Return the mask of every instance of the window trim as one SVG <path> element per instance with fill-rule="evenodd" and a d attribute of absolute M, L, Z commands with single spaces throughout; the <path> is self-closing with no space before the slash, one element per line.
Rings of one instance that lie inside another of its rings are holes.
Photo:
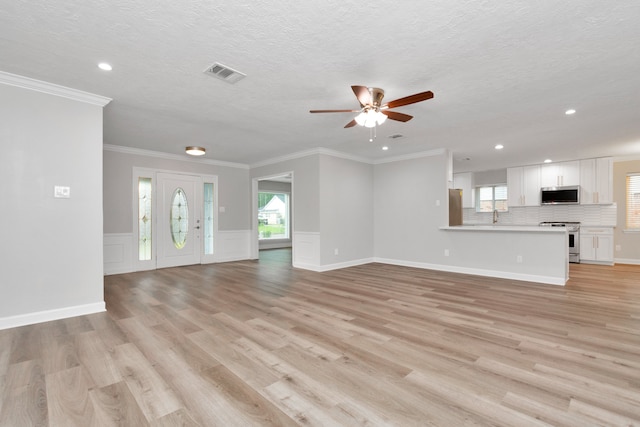
<path fill-rule="evenodd" d="M 629 202 L 631 195 L 631 191 L 632 189 L 630 181 L 638 181 L 633 183 L 633 189 L 639 191 L 633 195 L 640 194 L 640 172 L 634 172 L 630 173 L 627 173 L 625 179 L 625 227 L 624 232 L 633 233 L 640 233 L 640 213 L 636 213 L 637 217 L 632 221 L 638 225 L 634 227 L 630 227 L 630 219 L 632 206 Z M 640 199 L 638 202 L 632 205 L 640 212 Z"/>
<path fill-rule="evenodd" d="M 508 212 L 509 208 L 508 203 L 508 187 L 506 183 L 501 184 L 497 184 L 481 185 L 475 187 L 475 209 L 476 213 L 484 213 L 493 212 L 496 208 L 496 200 L 495 195 L 496 191 L 496 187 L 504 187 L 506 194 L 505 199 L 497 199 L 501 201 L 504 200 L 505 202 L 505 209 L 498 209 L 498 212 Z M 492 207 L 491 211 L 486 211 L 480 210 L 481 201 L 480 194 L 480 188 L 492 188 L 492 197 L 491 201 L 492 203 Z"/>

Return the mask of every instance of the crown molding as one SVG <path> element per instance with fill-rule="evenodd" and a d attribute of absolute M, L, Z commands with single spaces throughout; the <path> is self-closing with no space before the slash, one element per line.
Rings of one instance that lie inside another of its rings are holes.
<path fill-rule="evenodd" d="M 188 162 L 215 165 L 243 169 L 251 169 L 255 168 L 297 159 L 313 155 L 326 155 L 373 165 L 440 155 L 445 154 L 447 149 L 437 149 L 416 153 L 380 160 L 373 161 L 369 159 L 321 147 L 320 147 L 270 159 L 249 165 L 245 164 L 221 161 L 212 159 L 192 158 L 181 155 L 136 148 L 108 144 L 104 144 L 102 148 L 106 151 L 117 152 L 127 154 L 136 155 Z"/>
<path fill-rule="evenodd" d="M 394 162 L 414 159 L 426 157 L 436 156 L 446 154 L 447 150 L 443 148 L 439 148 L 441 149 L 436 149 L 420 152 L 405 155 L 397 156 L 389 158 L 377 160 L 373 162 L 374 165 Z"/>
<path fill-rule="evenodd" d="M 112 99 L 98 95 L 38 80 L 22 76 L 0 71 L 0 83 L 13 86 L 40 92 L 94 105 L 101 107 L 106 106 Z"/>
<path fill-rule="evenodd" d="M 249 169 L 249 165 L 245 164 L 228 162 L 211 159 L 207 159 L 186 157 L 186 155 L 181 155 L 142 149 L 108 144 L 103 144 L 103 150 L 127 154 L 158 158 L 187 162 L 205 164 L 235 168 L 244 169 Z"/>
<path fill-rule="evenodd" d="M 293 153 L 286 155 L 269 159 L 259 162 L 251 164 L 249 168 L 255 168 L 283 162 L 313 155 L 322 154 L 369 164 L 373 164 L 371 160 L 366 158 L 353 155 L 321 147 L 311 149 Z"/>

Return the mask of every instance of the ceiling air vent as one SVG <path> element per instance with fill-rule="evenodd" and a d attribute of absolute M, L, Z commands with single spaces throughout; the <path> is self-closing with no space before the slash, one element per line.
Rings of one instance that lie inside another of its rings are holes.
<path fill-rule="evenodd" d="M 242 73 L 224 65 L 218 63 L 214 63 L 214 64 L 207 68 L 204 73 L 218 78 L 229 83 L 233 84 L 246 77 L 246 74 Z"/>
<path fill-rule="evenodd" d="M 392 134 L 394 135 L 389 135 L 388 138 L 392 139 L 396 139 L 401 138 L 405 135 L 399 134 Z"/>

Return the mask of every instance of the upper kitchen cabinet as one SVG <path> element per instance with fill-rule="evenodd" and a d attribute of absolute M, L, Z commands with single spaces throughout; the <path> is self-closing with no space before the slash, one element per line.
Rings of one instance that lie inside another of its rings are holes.
<path fill-rule="evenodd" d="M 539 165 L 532 165 L 534 166 L 516 167 L 507 169 L 508 201 L 508 207 L 535 206 L 540 205 L 540 193 L 541 183 L 540 179 L 541 173 L 541 169 Z"/>
<path fill-rule="evenodd" d="M 463 208 L 474 208 L 475 206 L 474 181 L 473 177 L 473 173 L 469 172 L 459 173 L 453 174 L 453 188 L 460 189 L 462 190 L 462 202 Z"/>
<path fill-rule="evenodd" d="M 580 183 L 581 187 L 580 204 L 611 204 L 613 201 L 612 197 L 613 193 L 613 176 L 612 157 L 603 158 L 580 160 Z"/>
<path fill-rule="evenodd" d="M 575 186 L 580 184 L 580 161 L 570 161 L 566 162 L 552 163 L 542 165 L 541 168 L 541 182 L 540 180 L 541 187 Z"/>

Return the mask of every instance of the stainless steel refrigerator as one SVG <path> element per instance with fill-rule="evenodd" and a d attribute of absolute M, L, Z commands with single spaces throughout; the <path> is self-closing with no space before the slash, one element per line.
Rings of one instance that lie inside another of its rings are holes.
<path fill-rule="evenodd" d="M 449 189 L 449 201 L 448 205 L 449 209 L 449 226 L 463 225 L 462 195 L 462 189 Z"/>

